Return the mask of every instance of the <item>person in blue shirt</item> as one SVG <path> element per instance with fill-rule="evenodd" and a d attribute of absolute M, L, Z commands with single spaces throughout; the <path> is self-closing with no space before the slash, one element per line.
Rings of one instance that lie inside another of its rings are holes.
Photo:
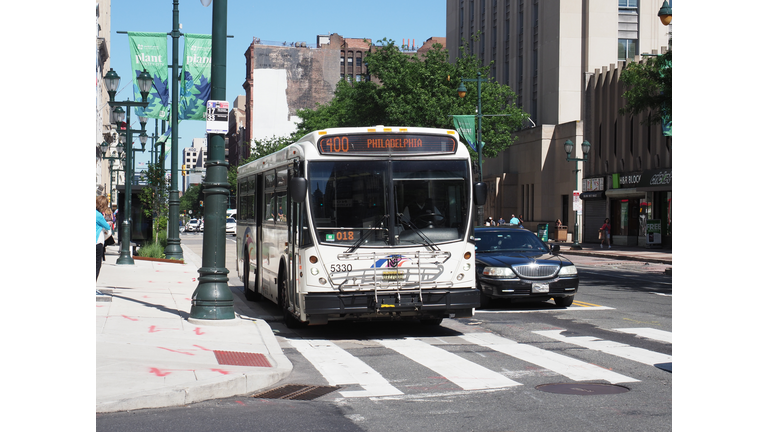
<path fill-rule="evenodd" d="M 513 213 L 509 222 L 509 223 L 514 226 L 518 226 L 520 225 L 520 221 Z"/>
<path fill-rule="evenodd" d="M 103 214 L 108 208 L 107 198 L 104 196 L 97 196 L 96 201 L 96 279 L 98 280 L 101 264 L 104 258 L 104 248 L 105 232 L 110 233 L 111 227 L 107 222 Z M 96 294 L 99 294 L 98 289 Z"/>

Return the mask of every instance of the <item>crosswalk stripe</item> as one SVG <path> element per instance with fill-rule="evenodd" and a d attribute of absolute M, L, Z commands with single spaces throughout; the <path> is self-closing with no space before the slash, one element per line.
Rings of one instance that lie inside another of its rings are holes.
<path fill-rule="evenodd" d="M 382 376 L 361 360 L 329 341 L 321 340 L 297 340 L 289 339 L 288 342 L 302 354 L 324 377 L 332 385 L 341 385 L 358 384 L 366 390 L 341 391 L 340 394 L 344 397 L 367 397 L 400 395 L 404 394 L 393 386 Z"/>
<path fill-rule="evenodd" d="M 660 341 L 665 342 L 672 343 L 672 332 L 670 332 L 652 328 L 618 328 L 613 330 L 617 331 L 632 334 L 642 337 L 646 338 Z"/>
<path fill-rule="evenodd" d="M 564 330 L 548 330 L 544 331 L 534 331 L 534 333 L 556 340 L 613 355 L 652 366 L 661 363 L 668 363 L 672 361 L 672 357 L 668 355 L 607 340 L 603 340 L 590 336 L 577 336 L 571 337 L 560 335 Z"/>
<path fill-rule="evenodd" d="M 522 384 L 509 379 L 502 375 L 472 362 L 450 352 L 415 339 L 384 340 L 376 340 L 383 346 L 393 350 L 436 372 L 465 390 L 473 390 L 497 388 L 516 386 Z"/>
<path fill-rule="evenodd" d="M 509 339 L 489 333 L 473 333 L 460 336 L 464 340 L 477 345 L 489 348 L 502 353 L 556 372 L 576 381 L 595 380 L 604 380 L 614 384 L 624 382 L 637 382 L 637 380 L 582 361 L 533 346 L 519 343 Z"/>

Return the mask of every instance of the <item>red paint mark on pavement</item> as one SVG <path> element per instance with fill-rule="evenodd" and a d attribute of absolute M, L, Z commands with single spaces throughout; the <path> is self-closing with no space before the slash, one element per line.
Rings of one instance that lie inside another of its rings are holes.
<path fill-rule="evenodd" d="M 198 327 L 197 327 L 194 329 L 194 333 L 197 335 L 201 335 L 206 333 L 204 332 Z"/>
<path fill-rule="evenodd" d="M 211 369 L 212 371 L 217 372 L 218 372 L 224 375 L 228 375 L 230 372 L 225 370 L 219 369 Z"/>
<path fill-rule="evenodd" d="M 152 373 L 159 377 L 163 377 L 168 375 L 172 372 L 161 371 L 160 369 L 156 368 L 152 367 L 154 368 L 150 368 L 150 373 Z"/>
<path fill-rule="evenodd" d="M 211 350 L 198 345 L 193 345 L 193 346 L 201 349 L 205 351 L 213 351 Z"/>
<path fill-rule="evenodd" d="M 132 321 L 138 321 L 138 319 L 132 318 L 125 315 L 123 315 L 121 316 Z"/>
<path fill-rule="evenodd" d="M 175 350 L 163 347 L 157 347 L 168 351 L 182 354 L 187 355 L 194 356 L 195 354 L 187 352 Z"/>
<path fill-rule="evenodd" d="M 150 326 L 149 331 L 150 333 L 154 332 L 158 332 L 161 330 L 156 329 L 156 326 L 152 325 L 154 326 Z"/>
<path fill-rule="evenodd" d="M 244 406 L 245 405 L 244 402 L 240 401 L 235 401 L 236 403 Z"/>

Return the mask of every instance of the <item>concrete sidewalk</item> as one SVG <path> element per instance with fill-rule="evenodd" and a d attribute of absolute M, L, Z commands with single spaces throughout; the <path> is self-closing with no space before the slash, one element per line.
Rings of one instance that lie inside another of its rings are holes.
<path fill-rule="evenodd" d="M 600 257 L 613 259 L 644 262 L 664 264 L 672 266 L 672 250 L 668 248 L 647 248 L 635 246 L 622 246 L 612 245 L 610 249 L 605 245 L 602 249 L 599 243 L 581 243 L 581 250 L 574 250 L 572 243 L 549 241 L 550 245 L 558 244 L 561 248 L 561 253 L 565 255 L 582 255 Z"/>
<path fill-rule="evenodd" d="M 190 320 L 191 297 L 198 284 L 197 279 L 202 259 L 182 244 L 186 264 L 147 261 L 135 259 L 135 265 L 116 265 L 116 246 L 108 248 L 107 260 L 102 267 L 96 287 L 108 295 L 96 297 L 96 413 L 175 406 L 212 399 L 252 393 L 271 386 L 288 376 L 293 366 L 282 352 L 272 330 L 265 321 L 245 316 L 245 304 L 235 295 L 236 319 L 222 321 Z"/>

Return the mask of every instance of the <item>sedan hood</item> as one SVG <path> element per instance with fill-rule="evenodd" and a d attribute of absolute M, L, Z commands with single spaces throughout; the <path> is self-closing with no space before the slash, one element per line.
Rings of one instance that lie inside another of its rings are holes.
<path fill-rule="evenodd" d="M 485 266 L 500 267 L 505 267 L 536 262 L 543 264 L 558 264 L 566 263 L 570 264 L 570 261 L 560 256 L 547 253 L 542 254 L 538 253 L 500 252 L 498 253 L 481 253 L 476 256 L 477 261 L 482 262 Z"/>

